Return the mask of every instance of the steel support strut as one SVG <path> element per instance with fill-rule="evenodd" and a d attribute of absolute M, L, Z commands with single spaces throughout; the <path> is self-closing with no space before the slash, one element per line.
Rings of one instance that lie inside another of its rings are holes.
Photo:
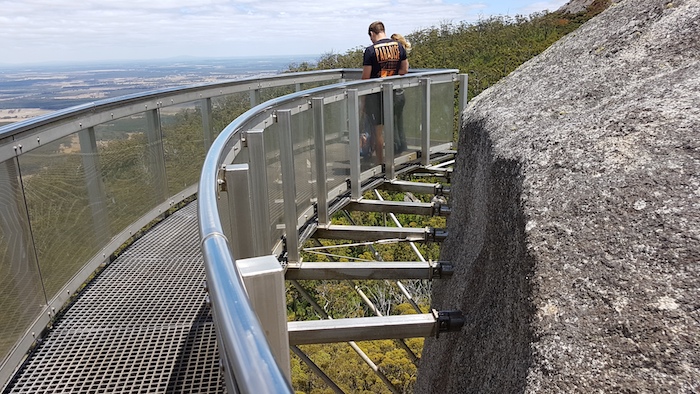
<path fill-rule="evenodd" d="M 359 241 L 375 241 L 389 239 L 394 239 L 402 241 L 425 242 L 440 242 L 444 241 L 448 234 L 446 229 L 437 229 L 428 227 L 424 228 L 381 227 L 377 226 L 330 225 L 325 227 L 316 229 L 313 237 L 323 239 L 337 239 Z"/>
<path fill-rule="evenodd" d="M 291 346 L 298 345 L 341 342 L 420 337 L 437 336 L 442 332 L 453 332 L 461 330 L 465 320 L 461 312 L 457 310 L 441 311 L 433 310 L 432 313 L 422 314 L 381 316 L 326 320 L 300 321 L 288 322 L 289 342 Z"/>
<path fill-rule="evenodd" d="M 376 262 L 303 262 L 299 267 L 288 267 L 285 276 L 287 280 L 334 280 L 387 279 L 420 279 L 431 280 L 435 278 L 446 278 L 451 276 L 453 272 L 453 266 L 448 262 Z"/>

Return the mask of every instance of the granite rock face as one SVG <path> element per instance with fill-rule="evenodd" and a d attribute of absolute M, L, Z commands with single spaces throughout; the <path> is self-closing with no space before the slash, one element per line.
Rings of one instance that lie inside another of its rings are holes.
<path fill-rule="evenodd" d="M 574 14 L 585 11 L 595 0 L 571 0 L 561 7 L 558 11 L 561 12 L 571 13 Z"/>
<path fill-rule="evenodd" d="M 434 283 L 433 308 L 442 309 L 459 308 L 468 320 L 462 331 L 426 340 L 416 388 L 418 393 L 439 393 L 700 392 L 700 0 L 624 0 L 617 3 L 475 98 L 464 111 L 452 189 L 452 214 L 448 221 L 449 236 L 442 248 L 442 259 L 455 263 L 454 277 Z"/>

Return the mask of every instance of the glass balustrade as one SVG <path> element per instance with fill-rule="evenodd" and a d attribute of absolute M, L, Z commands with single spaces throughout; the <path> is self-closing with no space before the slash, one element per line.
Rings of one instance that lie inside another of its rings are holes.
<path fill-rule="evenodd" d="M 228 164 L 248 164 L 252 195 L 263 197 L 262 203 L 252 198 L 246 203 L 266 210 L 262 224 L 265 243 L 256 250 L 271 253 L 283 237 L 297 237 L 298 224 L 314 219 L 318 201 L 324 201 L 324 210 L 338 196 L 349 191 L 350 185 L 378 175 L 375 165 L 362 164 L 358 179 L 352 179 L 354 162 L 360 168 L 358 144 L 351 142 L 359 133 L 358 113 L 348 96 L 348 89 L 356 89 L 360 97 L 379 91 L 383 81 L 347 81 L 343 70 L 330 70 L 159 91 L 88 104 L 37 119 L 0 128 L 0 284 L 4 290 L 0 295 L 0 357 L 2 361 L 1 378 L 6 380 L 43 329 L 93 272 L 145 225 L 164 214 L 168 208 L 196 194 L 198 187 L 219 190 L 219 169 Z M 400 120 L 393 123 L 402 128 L 401 140 L 407 144 L 388 168 L 447 147 L 454 139 L 454 85 L 456 69 L 409 75 L 401 79 L 398 101 L 402 101 Z M 323 145 L 316 144 L 319 125 L 311 101 L 322 102 Z M 210 145 L 215 168 L 202 170 Z M 215 200 L 212 209 L 214 216 L 203 219 L 220 227 Z M 226 349 L 225 360 L 236 358 L 236 349 Z M 278 111 L 289 111 L 287 120 L 279 122 Z M 217 322 L 217 331 L 231 329 L 221 322 Z M 220 249 L 208 257 L 215 260 L 222 253 Z M 293 181 L 282 179 L 289 173 L 293 174 Z M 429 121 L 424 118 L 425 108 L 429 108 Z M 206 238 L 209 224 L 205 225 L 202 236 Z M 290 219 L 289 207 L 293 207 L 295 217 Z"/>
<path fill-rule="evenodd" d="M 100 265 L 108 263 L 111 255 L 144 226 L 164 213 L 169 207 L 195 194 L 202 164 L 209 146 L 225 126 L 260 100 L 296 91 L 303 84 L 325 85 L 345 79 L 343 70 L 320 72 L 251 79 L 150 92 L 89 103 L 0 128 L 0 284 L 3 290 L 0 294 L 0 382 L 5 383 L 44 329 L 60 309 Z"/>
<path fill-rule="evenodd" d="M 0 321 L 0 354 L 7 355 L 16 344 L 17 340 L 23 336 L 30 325 L 43 310 L 47 301 L 38 266 L 24 197 L 16 159 L 13 158 L 0 162 L 0 287 L 0 311 L 3 317 Z"/>
<path fill-rule="evenodd" d="M 452 143 L 455 135 L 454 118 L 455 114 L 454 93 L 454 83 L 431 84 L 431 102 L 430 123 L 431 127 L 430 138 L 430 147 L 436 147 Z"/>
<path fill-rule="evenodd" d="M 215 240 L 225 241 L 240 236 L 240 229 L 230 229 L 230 223 L 263 222 L 261 231 L 252 229 L 252 244 L 264 238 L 264 246 L 256 250 L 256 256 L 272 255 L 289 263 L 299 263 L 298 241 L 304 226 L 315 221 L 314 216 L 326 211 L 341 197 L 349 195 L 352 184 L 361 185 L 371 178 L 384 175 L 376 169 L 394 172 L 394 166 L 422 160 L 434 153 L 451 149 L 454 132 L 454 87 L 457 76 L 455 69 L 402 78 L 395 87 L 381 80 L 352 82 L 298 92 L 268 102 L 244 114 L 226 128 L 214 142 L 203 168 L 199 186 L 200 231 L 203 239 L 212 239 L 204 243 L 203 250 L 208 277 L 214 286 L 223 286 L 209 292 L 220 293 L 235 293 L 237 280 L 222 281 L 213 277 L 226 269 L 220 264 L 230 264 L 237 240 L 228 245 L 225 253 Z M 244 345 L 227 340 L 235 335 L 236 326 L 227 324 L 238 315 L 250 315 L 252 306 L 238 302 L 212 303 L 218 330 L 228 334 L 221 336 L 220 349 L 225 354 L 227 382 L 235 380 L 241 388 L 262 383 L 243 378 L 249 368 L 268 372 L 270 364 L 277 364 L 268 352 L 252 364 L 247 355 L 262 347 L 269 349 L 261 327 L 254 324 L 249 328 L 255 339 Z M 391 163 L 370 163 L 360 158 L 360 103 L 367 94 L 381 94 L 384 89 L 393 89 L 395 135 L 398 145 L 394 151 L 396 159 Z M 235 164 L 244 164 L 252 192 L 248 200 L 232 198 L 234 185 L 226 185 L 225 190 L 219 187 L 229 161 Z M 285 390 L 283 371 L 273 372 L 280 380 L 269 382 L 269 386 L 254 388 L 263 391 Z M 260 215 L 255 207 L 261 197 L 264 201 L 265 215 Z M 238 210 L 235 204 L 248 204 L 253 215 L 252 222 L 247 210 Z M 220 200 L 228 200 L 228 206 L 222 206 Z M 257 97 L 265 97 L 269 92 L 264 91 Z M 235 143 L 238 139 L 245 142 L 239 145 Z"/>

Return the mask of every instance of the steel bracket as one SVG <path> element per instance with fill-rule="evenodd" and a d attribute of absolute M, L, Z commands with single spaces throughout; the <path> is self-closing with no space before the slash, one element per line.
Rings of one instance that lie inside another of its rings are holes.
<path fill-rule="evenodd" d="M 451 277 L 454 271 L 454 267 L 451 263 L 447 262 L 436 262 L 432 267 L 432 272 L 431 279 L 436 278 L 440 279 L 444 278 Z"/>
<path fill-rule="evenodd" d="M 437 321 L 438 328 L 436 332 L 436 338 L 439 338 L 439 333 L 444 332 L 455 332 L 460 331 L 466 321 L 461 311 L 457 310 L 449 310 L 441 311 L 433 310 L 433 313 Z"/>

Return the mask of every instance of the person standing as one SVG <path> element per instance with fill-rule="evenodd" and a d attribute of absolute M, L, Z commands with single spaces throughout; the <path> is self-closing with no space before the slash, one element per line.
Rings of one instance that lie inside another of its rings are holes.
<path fill-rule="evenodd" d="M 405 48 L 398 42 L 386 36 L 384 24 L 380 21 L 375 21 L 369 25 L 368 32 L 372 45 L 364 49 L 362 79 L 379 78 L 406 74 L 408 70 L 408 62 Z M 375 93 L 364 97 L 364 111 L 369 117 L 374 126 L 374 137 L 375 149 L 379 163 L 383 163 L 383 150 L 384 146 L 383 127 L 381 93 Z"/>

